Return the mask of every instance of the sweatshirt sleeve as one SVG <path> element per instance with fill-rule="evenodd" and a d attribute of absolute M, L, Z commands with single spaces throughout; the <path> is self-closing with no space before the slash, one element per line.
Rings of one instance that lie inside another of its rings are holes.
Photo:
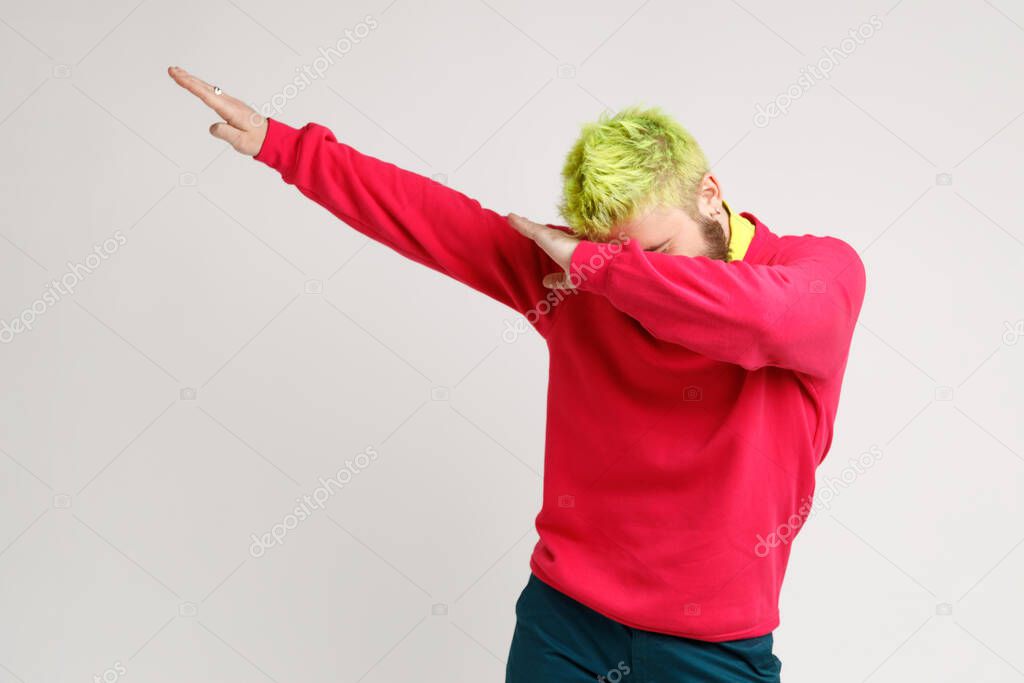
<path fill-rule="evenodd" d="M 480 203 L 435 181 L 358 152 L 350 146 L 338 142 L 329 129 L 311 122 L 299 130 L 270 118 L 266 138 L 255 159 L 277 170 L 286 182 L 360 232 L 411 259 L 451 277 L 525 314 L 535 309 L 547 293 L 542 284 L 543 275 L 559 269 L 536 245 L 509 226 L 505 217 L 481 207 Z M 548 323 L 543 316 L 527 317 L 541 332 Z"/>
<path fill-rule="evenodd" d="M 635 319 L 657 338 L 680 345 L 711 358 L 753 370 L 768 366 L 786 368 L 818 378 L 828 378 L 842 369 L 865 292 L 865 273 L 857 252 L 841 240 L 807 236 L 771 265 L 644 252 L 633 239 L 613 253 L 604 245 L 582 241 L 572 257 L 572 269 L 581 290 L 605 296 L 617 308 Z"/>

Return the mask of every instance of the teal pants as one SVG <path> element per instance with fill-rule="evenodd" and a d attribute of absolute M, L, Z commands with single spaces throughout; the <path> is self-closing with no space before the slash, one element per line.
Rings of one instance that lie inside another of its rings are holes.
<path fill-rule="evenodd" d="M 550 587 L 532 575 L 516 605 L 517 621 L 507 665 L 505 683 L 779 683 L 781 663 L 772 653 L 773 634 L 726 642 L 712 643 L 634 629 L 609 619 Z"/>

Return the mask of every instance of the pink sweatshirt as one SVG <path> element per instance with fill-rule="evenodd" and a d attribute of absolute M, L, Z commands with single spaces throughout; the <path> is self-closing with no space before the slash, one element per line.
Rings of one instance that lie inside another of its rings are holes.
<path fill-rule="evenodd" d="M 809 514 L 815 469 L 828 451 L 851 337 L 864 295 L 865 272 L 856 252 L 841 240 L 825 237 L 776 235 L 749 212 L 756 231 L 743 259 L 729 262 L 645 252 L 633 240 L 624 245 L 581 242 L 572 265 L 582 280 L 577 294 L 555 294 L 542 287 L 541 278 L 560 269 L 534 243 L 511 228 L 504 217 L 434 181 L 357 152 L 314 123 L 297 130 L 272 120 L 258 160 L 278 170 L 284 179 L 358 231 L 523 313 L 547 342 L 550 352 L 543 506 L 535 522 L 539 537 L 530 564 L 540 580 L 612 619 L 635 628 L 709 641 L 754 637 L 771 632 L 779 623 L 778 598 L 793 536 Z"/>

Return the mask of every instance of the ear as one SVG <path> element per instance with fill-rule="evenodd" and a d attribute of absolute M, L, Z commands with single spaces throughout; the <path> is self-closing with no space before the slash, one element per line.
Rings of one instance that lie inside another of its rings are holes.
<path fill-rule="evenodd" d="M 716 177 L 710 171 L 704 175 L 699 185 L 697 196 L 697 210 L 703 216 L 709 218 L 716 218 L 721 215 L 724 210 L 722 204 L 722 194 L 721 189 Z"/>

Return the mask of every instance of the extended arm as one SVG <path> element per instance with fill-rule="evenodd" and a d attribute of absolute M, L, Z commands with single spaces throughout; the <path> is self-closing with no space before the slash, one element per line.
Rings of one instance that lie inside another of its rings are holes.
<path fill-rule="evenodd" d="M 525 314 L 547 295 L 540 278 L 555 266 L 533 242 L 510 229 L 505 218 L 480 206 L 478 202 L 437 182 L 363 154 L 337 140 L 328 129 L 312 123 L 298 130 L 277 121 L 264 119 L 245 104 L 178 68 L 168 70 L 177 83 L 193 93 L 225 119 L 209 129 L 213 135 L 230 143 L 237 151 L 250 155 L 281 172 L 282 178 L 357 230 L 408 257 L 464 283 Z M 538 328 L 548 321 L 538 320 Z"/>

